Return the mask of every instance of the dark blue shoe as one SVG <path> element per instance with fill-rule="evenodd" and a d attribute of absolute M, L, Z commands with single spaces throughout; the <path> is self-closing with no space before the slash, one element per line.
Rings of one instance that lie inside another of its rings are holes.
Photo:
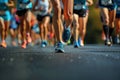
<path fill-rule="evenodd" d="M 55 53 L 64 53 L 64 47 L 62 43 L 60 42 L 58 43 L 57 44 L 55 48 Z"/>
<path fill-rule="evenodd" d="M 47 47 L 46 46 L 43 40 L 41 43 L 41 47 L 43 48 Z"/>
<path fill-rule="evenodd" d="M 63 37 L 63 41 L 66 42 L 69 40 L 71 36 L 71 31 L 69 26 L 68 28 L 64 28 Z"/>
<path fill-rule="evenodd" d="M 114 40 L 115 44 L 120 44 L 120 40 L 119 37 L 116 36 Z"/>
<path fill-rule="evenodd" d="M 46 47 L 48 44 L 48 42 L 46 40 L 42 42 L 45 44 Z"/>
<path fill-rule="evenodd" d="M 77 41 L 75 41 L 74 44 L 74 48 L 79 48 L 79 45 Z"/>
<path fill-rule="evenodd" d="M 81 45 L 81 38 L 78 38 L 78 43 L 80 47 Z"/>
<path fill-rule="evenodd" d="M 42 43 L 41 46 L 43 48 L 47 47 L 45 45 L 45 44 Z"/>

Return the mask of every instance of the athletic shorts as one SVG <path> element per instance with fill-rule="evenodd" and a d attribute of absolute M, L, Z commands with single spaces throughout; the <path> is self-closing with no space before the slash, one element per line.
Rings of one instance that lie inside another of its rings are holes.
<path fill-rule="evenodd" d="M 73 13 L 80 15 L 78 16 L 81 17 L 85 17 L 87 12 L 87 9 L 85 9 L 75 10 L 74 8 Z"/>
<path fill-rule="evenodd" d="M 10 25 L 10 27 L 8 28 L 16 30 L 18 29 L 18 25 L 17 24 L 15 25 Z"/>
<path fill-rule="evenodd" d="M 30 9 L 25 9 L 21 10 L 17 10 L 16 14 L 21 17 L 22 16 L 26 14 L 26 12 Z"/>
<path fill-rule="evenodd" d="M 42 21 L 45 17 L 50 16 L 49 14 L 43 15 L 45 16 L 41 15 L 38 14 L 37 16 L 37 20 L 40 21 Z"/>
<path fill-rule="evenodd" d="M 64 11 L 65 10 L 61 9 L 61 13 L 63 16 L 64 12 Z"/>
<path fill-rule="evenodd" d="M 116 16 L 116 18 L 120 18 L 120 13 L 117 13 Z"/>
<path fill-rule="evenodd" d="M 50 23 L 52 23 L 52 21 L 53 15 L 50 15 Z"/>
<path fill-rule="evenodd" d="M 116 10 L 116 18 L 120 18 L 120 5 L 119 5 Z"/>
<path fill-rule="evenodd" d="M 109 4 L 108 2 L 108 6 L 106 3 L 106 5 L 102 4 L 102 1 L 101 3 L 102 0 L 99 0 L 99 4 L 100 8 L 108 8 L 110 10 L 114 10 L 118 7 L 117 6 L 114 1 L 114 0 L 113 1 L 113 3 Z M 106 0 L 103 0 L 104 1 Z"/>
<path fill-rule="evenodd" d="M 115 10 L 117 7 L 117 5 L 112 5 L 114 6 L 108 6 L 108 9 L 111 10 Z"/>
<path fill-rule="evenodd" d="M 115 5 L 113 6 L 109 6 L 103 7 L 105 6 L 100 6 L 100 8 L 109 8 L 107 9 L 111 11 L 116 9 L 118 7 Z"/>
<path fill-rule="evenodd" d="M 4 20 L 5 21 L 10 21 L 11 19 L 11 15 L 9 10 L 7 10 L 3 13 L 5 14 L 0 14 L 0 18 L 1 16 Z"/>

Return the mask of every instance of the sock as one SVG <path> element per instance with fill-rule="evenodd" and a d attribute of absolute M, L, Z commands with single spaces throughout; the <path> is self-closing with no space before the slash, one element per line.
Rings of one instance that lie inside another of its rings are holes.
<path fill-rule="evenodd" d="M 103 28 L 106 38 L 110 37 L 109 36 L 109 27 L 107 25 L 103 25 Z"/>

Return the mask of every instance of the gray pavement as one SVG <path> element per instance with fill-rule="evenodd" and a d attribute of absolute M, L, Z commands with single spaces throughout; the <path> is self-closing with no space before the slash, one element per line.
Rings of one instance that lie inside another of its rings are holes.
<path fill-rule="evenodd" d="M 20 47 L 16 47 L 8 46 L 5 50 L 4 48 L 0 48 L 0 80 L 120 80 L 120 45 L 115 45 L 111 47 L 106 46 L 102 45 L 87 45 L 84 47 L 82 47 L 78 49 L 73 48 L 73 46 L 66 46 L 65 49 L 65 53 L 54 53 L 54 47 L 50 46 L 46 48 L 40 48 L 40 46 L 33 46 L 35 47 L 28 46 L 28 48 L 26 49 L 21 49 Z"/>

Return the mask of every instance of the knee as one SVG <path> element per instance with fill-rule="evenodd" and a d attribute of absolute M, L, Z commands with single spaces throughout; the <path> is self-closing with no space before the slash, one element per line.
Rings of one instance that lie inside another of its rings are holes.
<path fill-rule="evenodd" d="M 71 20 L 73 20 L 73 16 L 72 12 L 68 12 L 70 11 L 66 12 L 65 11 L 64 16 L 65 20 L 73 21 Z"/>
<path fill-rule="evenodd" d="M 1 26 L 1 30 L 4 31 L 5 31 L 5 26 Z"/>
<path fill-rule="evenodd" d="M 106 25 L 110 25 L 108 24 L 110 23 L 108 18 L 107 17 L 104 21 L 105 26 Z"/>
<path fill-rule="evenodd" d="M 43 26 L 44 30 L 45 29 L 47 28 L 47 24 L 44 23 Z"/>
<path fill-rule="evenodd" d="M 115 20 L 111 20 L 113 21 L 110 21 L 110 27 L 113 28 L 114 28 L 114 24 Z"/>
<path fill-rule="evenodd" d="M 74 25 L 75 30 L 76 30 L 80 27 L 79 26 L 78 22 L 75 22 Z"/>

